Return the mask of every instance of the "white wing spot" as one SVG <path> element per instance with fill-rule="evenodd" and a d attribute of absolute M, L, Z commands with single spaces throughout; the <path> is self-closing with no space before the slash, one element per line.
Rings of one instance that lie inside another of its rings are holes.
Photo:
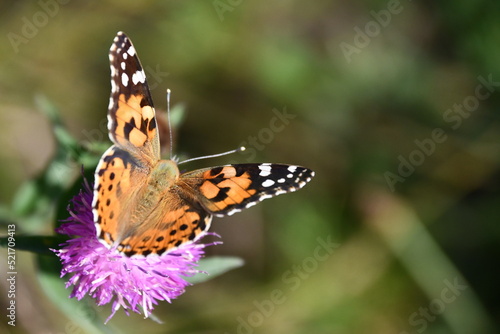
<path fill-rule="evenodd" d="M 260 176 L 265 177 L 270 175 L 272 173 L 268 170 L 262 170 L 259 174 Z"/>
<path fill-rule="evenodd" d="M 112 109 L 114 106 L 114 101 L 113 97 L 110 97 L 108 106 L 108 110 Z"/>
<path fill-rule="evenodd" d="M 141 70 L 137 70 L 132 76 L 132 81 L 136 86 L 138 82 L 143 83 L 145 82 L 145 75 L 143 71 Z"/>
<path fill-rule="evenodd" d="M 258 200 L 258 201 L 262 201 L 266 199 L 271 198 L 274 196 L 269 194 L 265 194 L 261 196 L 260 196 Z M 254 202 L 255 205 L 258 202 Z"/>
<path fill-rule="evenodd" d="M 272 166 L 263 164 L 259 166 L 259 169 L 262 171 L 258 174 L 261 176 L 265 177 L 270 175 L 271 173 L 271 167 Z"/>
<path fill-rule="evenodd" d="M 130 56 L 134 56 L 136 52 L 134 47 L 131 45 L 127 51 L 127 52 Z"/>
<path fill-rule="evenodd" d="M 111 81 L 111 89 L 113 93 L 118 92 L 118 86 L 117 86 L 115 81 L 114 78 Z"/>
<path fill-rule="evenodd" d="M 101 232 L 102 229 L 101 228 L 99 224 L 98 223 L 94 223 L 94 224 L 96 228 L 96 235 L 99 236 Z M 97 221 L 97 212 L 94 208 L 93 213 L 94 211 L 94 221 Z"/>
<path fill-rule="evenodd" d="M 241 212 L 241 209 L 233 209 L 224 214 L 214 214 L 215 216 L 220 217 L 225 217 L 223 216 L 227 215 L 229 216 L 235 214 L 233 213 Z M 246 208 L 250 207 L 248 206 L 244 207 Z"/>
<path fill-rule="evenodd" d="M 289 174 L 287 174 L 287 178 L 293 178 L 294 175 L 291 173 Z"/>
<path fill-rule="evenodd" d="M 269 187 L 275 184 L 275 181 L 271 180 L 272 179 L 268 179 L 262 183 L 262 186 L 265 187 Z"/>
<path fill-rule="evenodd" d="M 125 62 L 121 62 L 121 66 L 122 70 L 125 70 L 126 66 Z"/>
<path fill-rule="evenodd" d="M 128 55 L 125 51 L 123 54 L 123 58 L 125 61 L 128 57 Z"/>
<path fill-rule="evenodd" d="M 259 202 L 257 201 L 255 202 L 250 202 L 246 204 L 245 208 L 249 208 L 257 204 Z"/>
<path fill-rule="evenodd" d="M 122 82 L 123 86 L 127 87 L 129 79 L 128 75 L 126 73 L 122 73 Z"/>
<path fill-rule="evenodd" d="M 273 194 L 273 196 L 277 196 L 278 195 L 287 193 L 289 191 L 294 191 L 294 188 L 292 188 L 287 190 L 279 189 Z"/>
<path fill-rule="evenodd" d="M 284 183 L 285 182 L 285 178 L 281 178 L 276 181 L 279 183 Z"/>
<path fill-rule="evenodd" d="M 289 172 L 294 173 L 296 171 L 297 167 L 298 166 L 291 165 L 293 166 L 289 166 L 288 169 Z"/>

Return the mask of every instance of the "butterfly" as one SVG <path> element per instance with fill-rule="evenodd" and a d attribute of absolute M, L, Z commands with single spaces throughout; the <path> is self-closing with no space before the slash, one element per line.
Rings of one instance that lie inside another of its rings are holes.
<path fill-rule="evenodd" d="M 181 173 L 175 160 L 162 160 L 160 156 L 160 141 L 154 107 L 143 68 L 131 40 L 122 32 L 118 32 L 109 51 L 111 74 L 111 93 L 108 110 L 108 124 L 109 136 L 113 144 L 102 156 L 96 168 L 92 207 L 97 236 L 100 242 L 126 256 L 145 256 L 165 254 L 184 244 L 196 241 L 210 226 L 213 216 L 226 216 L 252 206 L 265 199 L 299 189 L 313 178 L 315 172 L 304 167 L 282 164 L 260 163 L 236 164 L 207 168 Z"/>

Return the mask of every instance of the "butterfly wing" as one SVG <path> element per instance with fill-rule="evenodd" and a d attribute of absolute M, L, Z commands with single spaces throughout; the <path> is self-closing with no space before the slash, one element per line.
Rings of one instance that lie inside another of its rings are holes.
<path fill-rule="evenodd" d="M 144 191 L 145 186 L 152 167 L 160 159 L 159 138 L 156 126 L 155 113 L 144 72 L 131 42 L 125 34 L 119 32 L 115 38 L 109 53 L 112 87 L 108 113 L 108 126 L 110 139 L 115 143 L 103 155 L 96 169 L 95 175 L 94 194 L 92 206 L 98 236 L 102 242 L 110 246 L 119 242 L 126 237 L 126 233 L 131 230 L 131 226 L 137 223 L 134 219 L 135 212 L 130 211 L 136 208 Z"/>
<path fill-rule="evenodd" d="M 152 217 L 150 217 L 149 224 L 140 225 L 131 233 L 121 241 L 117 249 L 128 256 L 139 255 L 146 256 L 152 254 L 156 254 L 161 255 L 166 252 L 172 250 L 181 245 L 193 242 L 197 240 L 201 233 L 209 229 L 211 223 L 212 215 L 203 208 L 200 203 L 185 201 L 173 194 L 168 200 L 164 201 Z"/>
<path fill-rule="evenodd" d="M 108 126 L 110 139 L 119 147 L 128 151 L 137 159 L 155 162 L 160 158 L 160 144 L 153 104 L 143 68 L 137 56 L 135 49 L 130 40 L 124 33 L 119 32 L 115 38 L 109 54 L 111 73 L 111 95 L 108 110 Z"/>
<path fill-rule="evenodd" d="M 96 225 L 97 235 L 102 242 L 110 246 L 121 240 L 128 226 L 127 222 L 131 221 L 132 215 L 129 209 L 134 207 L 137 202 L 137 192 L 132 189 L 138 189 L 139 184 L 146 179 L 146 175 L 144 167 L 140 165 L 128 152 L 114 145 L 104 153 L 96 169 L 93 202 L 92 204 L 94 221 Z"/>
<path fill-rule="evenodd" d="M 191 188 L 195 192 L 201 203 L 207 210 L 217 216 L 230 215 L 252 206 L 265 199 L 286 193 L 295 191 L 301 188 L 314 177 L 314 172 L 306 168 L 292 165 L 263 163 L 265 164 L 238 164 L 202 169 L 182 174 L 178 184 Z"/>

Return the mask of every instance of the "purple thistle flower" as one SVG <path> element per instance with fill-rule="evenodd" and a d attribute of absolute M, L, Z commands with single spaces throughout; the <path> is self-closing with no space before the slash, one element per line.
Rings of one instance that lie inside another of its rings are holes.
<path fill-rule="evenodd" d="M 87 294 L 94 298 L 99 306 L 112 302 L 112 313 L 106 320 L 106 324 L 121 307 L 129 314 L 129 309 L 137 313 L 143 313 L 146 318 L 150 315 L 155 305 L 162 300 L 170 302 L 184 292 L 186 286 L 192 285 L 183 278 L 201 272 L 193 268 L 204 254 L 204 248 L 208 245 L 200 243 L 185 244 L 170 252 L 161 256 L 135 257 L 128 257 L 112 249 L 108 248 L 97 239 L 91 204 L 93 195 L 90 185 L 86 181 L 84 187 L 71 201 L 73 207 L 69 209 L 70 217 L 56 230 L 58 233 L 77 237 L 64 242 L 60 250 L 53 250 L 61 260 L 63 266 L 61 277 L 67 274 L 73 274 L 65 286 L 75 285 L 69 298 L 76 297 L 79 301 Z M 205 232 L 203 236 L 210 234 Z"/>

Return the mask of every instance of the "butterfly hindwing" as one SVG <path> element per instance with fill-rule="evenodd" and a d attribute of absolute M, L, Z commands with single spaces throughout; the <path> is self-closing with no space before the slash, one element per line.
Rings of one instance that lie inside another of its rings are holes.
<path fill-rule="evenodd" d="M 220 216 L 230 215 L 252 206 L 265 199 L 300 189 L 314 176 L 314 172 L 306 168 L 292 165 L 264 163 L 262 164 L 238 164 L 222 166 L 198 170 L 182 174 L 180 183 L 184 182 L 194 189 L 204 207 L 215 215 Z"/>
<path fill-rule="evenodd" d="M 208 230 L 210 226 L 212 217 L 199 203 L 190 203 L 179 199 L 172 203 L 167 207 L 161 206 L 156 212 L 161 215 L 158 217 L 152 216 L 149 224 L 140 225 L 135 231 L 121 241 L 118 249 L 128 256 L 137 255 L 141 255 L 146 256 L 152 254 L 156 254 L 160 255 L 168 251 L 175 249 L 181 245 L 196 241 L 200 234 Z"/>

